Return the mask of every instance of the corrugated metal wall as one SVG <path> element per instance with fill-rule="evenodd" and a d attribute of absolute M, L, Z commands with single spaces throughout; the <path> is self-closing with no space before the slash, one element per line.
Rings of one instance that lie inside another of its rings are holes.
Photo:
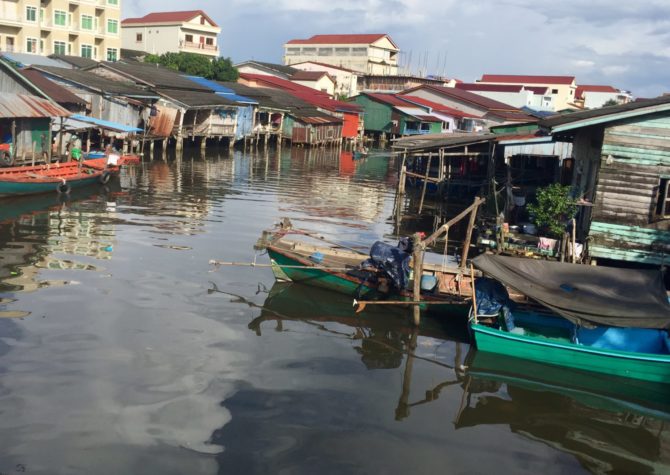
<path fill-rule="evenodd" d="M 235 139 L 238 140 L 243 138 L 252 134 L 253 130 L 253 120 L 255 113 L 255 107 L 251 105 L 247 106 L 238 106 L 237 111 L 237 125 L 235 135 Z"/>

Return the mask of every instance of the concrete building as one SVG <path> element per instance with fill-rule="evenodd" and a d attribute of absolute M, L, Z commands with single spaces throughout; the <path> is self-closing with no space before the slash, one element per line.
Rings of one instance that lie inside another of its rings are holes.
<path fill-rule="evenodd" d="M 334 35 L 316 35 L 306 39 L 294 39 L 287 42 L 284 46 L 284 65 L 291 65 L 308 61 L 315 61 L 345 68 L 366 74 L 381 75 L 398 75 L 398 55 L 400 50 L 387 34 L 336 34 Z"/>
<path fill-rule="evenodd" d="M 545 76 L 523 75 L 509 75 L 485 74 L 476 82 L 481 84 L 522 85 L 528 87 L 547 87 L 553 99 L 554 112 L 568 109 L 576 109 L 579 107 L 575 103 L 576 84 L 574 76 Z"/>
<path fill-rule="evenodd" d="M 120 34 L 120 8 L 121 0 L 51 0 L 47 1 L 31 0 L 0 0 L 0 51 L 44 55 L 56 54 L 79 56 L 92 59 L 116 61 L 119 57 L 121 45 Z"/>
<path fill-rule="evenodd" d="M 161 54 L 169 52 L 184 52 L 202 54 L 213 58 L 219 56 L 218 38 L 221 28 L 205 13 L 201 10 L 192 10 L 190 11 L 164 12 L 154 12 L 139 18 L 126 18 L 121 23 L 121 35 L 122 45 L 124 49 L 145 51 L 152 54 Z"/>
<path fill-rule="evenodd" d="M 291 81 L 325 93 L 330 97 L 334 96 L 335 84 L 336 84 L 335 79 L 330 76 L 327 72 L 319 71 L 299 71 L 289 78 Z"/>
<path fill-rule="evenodd" d="M 292 67 L 299 70 L 312 72 L 321 71 L 328 73 L 331 77 L 335 79 L 335 85 L 334 94 L 338 96 L 350 97 L 357 94 L 358 73 L 349 69 L 318 62 L 316 61 L 307 61 L 293 64 Z"/>
<path fill-rule="evenodd" d="M 595 85 L 578 85 L 575 95 L 576 99 L 576 103 L 581 105 L 584 109 L 594 109 L 603 107 L 607 103 L 615 102 L 617 104 L 624 104 L 632 101 L 633 99 L 630 93 L 619 90 L 611 86 Z"/>
<path fill-rule="evenodd" d="M 552 95 L 548 87 L 542 86 L 537 86 L 533 87 L 520 85 L 508 85 L 473 83 L 457 83 L 453 86 L 458 89 L 464 90 L 519 108 L 526 107 L 538 111 L 554 111 L 555 109 Z"/>

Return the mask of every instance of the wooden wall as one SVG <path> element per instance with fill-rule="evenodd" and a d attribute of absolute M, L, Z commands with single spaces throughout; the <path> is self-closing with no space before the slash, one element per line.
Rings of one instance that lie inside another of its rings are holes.
<path fill-rule="evenodd" d="M 670 177 L 670 113 L 666 117 L 660 116 L 641 118 L 605 128 L 589 237 L 589 248 L 592 256 L 655 264 L 670 261 L 670 219 L 662 219 L 655 215 L 661 177 Z"/>

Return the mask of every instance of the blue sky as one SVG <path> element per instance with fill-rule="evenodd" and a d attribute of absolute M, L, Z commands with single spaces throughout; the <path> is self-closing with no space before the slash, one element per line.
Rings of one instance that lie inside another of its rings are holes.
<path fill-rule="evenodd" d="M 652 97 L 670 91 L 670 0 L 635 0 L 627 2 L 616 0 L 480 0 L 469 2 L 453 0 L 254 0 L 201 0 L 197 2 L 170 0 L 124 0 L 122 4 L 122 18 L 138 16 L 154 11 L 203 9 L 222 27 L 220 42 L 222 55 L 231 57 L 235 62 L 251 59 L 281 63 L 284 42 L 294 38 L 306 38 L 316 34 L 349 33 L 388 33 L 401 49 L 403 62 L 415 73 L 441 74 L 470 82 L 485 74 L 543 74 L 576 76 L 578 84 L 605 84 L 632 91 L 636 97 Z"/>

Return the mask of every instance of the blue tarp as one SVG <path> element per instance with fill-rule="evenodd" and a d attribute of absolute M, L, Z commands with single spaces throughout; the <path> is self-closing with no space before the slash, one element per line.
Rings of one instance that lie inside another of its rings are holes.
<path fill-rule="evenodd" d="M 81 115 L 77 114 L 73 114 L 67 119 L 68 123 L 71 120 L 92 124 L 105 129 L 112 130 L 120 132 L 142 132 L 142 129 L 137 128 L 128 126 L 118 123 L 95 118 Z"/>
<path fill-rule="evenodd" d="M 238 95 L 233 90 L 214 81 L 197 76 L 184 76 L 188 79 L 202 86 L 210 88 L 215 93 L 224 97 L 225 98 L 238 103 L 245 104 L 258 104 L 257 100 Z"/>

